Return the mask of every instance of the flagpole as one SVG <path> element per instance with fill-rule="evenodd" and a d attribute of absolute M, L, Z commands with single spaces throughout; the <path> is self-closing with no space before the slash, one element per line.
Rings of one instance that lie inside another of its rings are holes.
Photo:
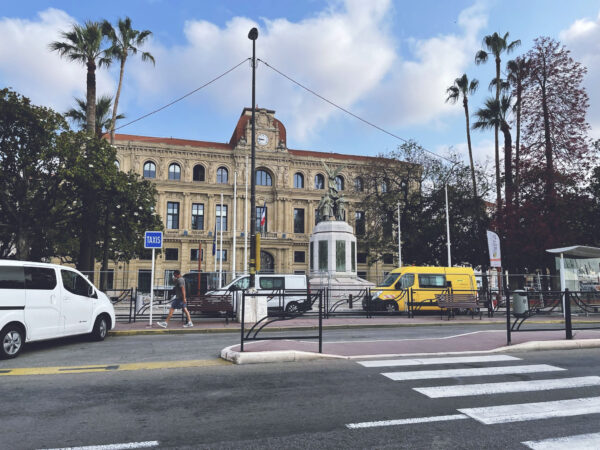
<path fill-rule="evenodd" d="M 214 271 L 216 274 L 217 270 L 217 251 L 216 247 L 217 237 L 217 225 L 215 220 L 213 244 L 214 267 Z M 219 217 L 221 217 L 221 210 L 219 210 Z"/>
<path fill-rule="evenodd" d="M 218 253 L 220 255 L 219 260 L 219 288 L 223 287 L 222 286 L 222 273 L 223 251 L 223 198 L 223 193 L 221 193 L 221 210 L 220 231 L 220 254 Z"/>
<path fill-rule="evenodd" d="M 247 258 L 248 241 L 247 236 L 248 238 L 248 182 L 249 178 L 248 167 L 249 169 L 248 162 L 248 156 L 246 156 L 246 175 L 245 198 L 245 204 L 244 206 L 245 210 L 244 215 L 245 219 L 244 240 L 244 274 L 248 274 L 248 256 Z"/>
<path fill-rule="evenodd" d="M 237 230 L 236 232 L 237 218 L 237 170 L 234 174 L 234 185 L 233 208 L 233 225 L 232 230 L 233 234 L 232 251 L 232 280 L 236 277 L 236 238 Z"/>

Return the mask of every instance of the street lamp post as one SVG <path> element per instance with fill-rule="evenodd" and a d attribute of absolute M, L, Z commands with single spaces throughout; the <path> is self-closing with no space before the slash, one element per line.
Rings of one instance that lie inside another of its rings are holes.
<path fill-rule="evenodd" d="M 252 42 L 252 105 L 251 128 L 251 192 L 250 209 L 251 216 L 250 233 L 251 237 L 250 248 L 250 287 L 254 289 L 255 285 L 256 261 L 260 255 L 256 255 L 256 223 L 255 192 L 256 185 L 255 172 L 255 73 L 256 67 L 255 44 L 258 34 L 257 28 L 253 28 L 248 32 L 248 37 Z"/>

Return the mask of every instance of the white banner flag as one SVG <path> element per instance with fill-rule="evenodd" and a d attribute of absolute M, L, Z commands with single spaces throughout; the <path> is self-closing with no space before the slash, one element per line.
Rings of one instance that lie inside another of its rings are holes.
<path fill-rule="evenodd" d="M 498 235 L 494 232 L 488 230 L 487 233 L 488 246 L 490 258 L 490 267 L 501 267 L 501 258 L 500 239 Z"/>

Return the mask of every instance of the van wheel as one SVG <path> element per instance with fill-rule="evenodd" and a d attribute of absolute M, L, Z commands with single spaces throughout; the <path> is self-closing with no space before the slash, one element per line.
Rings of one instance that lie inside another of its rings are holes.
<path fill-rule="evenodd" d="M 24 336 L 23 329 L 16 325 L 7 325 L 0 333 L 0 358 L 7 359 L 15 358 L 21 352 L 24 342 Z"/>
<path fill-rule="evenodd" d="M 300 311 L 299 306 L 297 302 L 291 302 L 286 306 L 285 311 L 288 313 L 299 313 Z"/>
<path fill-rule="evenodd" d="M 389 312 L 397 312 L 398 310 L 398 304 L 394 301 L 386 301 L 384 304 L 384 311 Z"/>
<path fill-rule="evenodd" d="M 108 321 L 105 316 L 101 316 L 96 319 L 93 330 L 91 334 L 92 339 L 96 341 L 103 341 L 107 335 L 108 331 Z"/>

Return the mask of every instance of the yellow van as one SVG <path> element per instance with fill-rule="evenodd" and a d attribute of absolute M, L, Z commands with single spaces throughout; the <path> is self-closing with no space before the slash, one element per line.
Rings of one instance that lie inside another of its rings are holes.
<path fill-rule="evenodd" d="M 408 311 L 408 302 L 412 301 L 417 311 L 439 310 L 435 302 L 435 295 L 440 294 L 451 288 L 454 293 L 476 294 L 477 284 L 473 269 L 464 267 L 446 267 L 407 266 L 395 269 L 388 274 L 379 286 L 371 289 L 372 301 L 370 310 L 401 311 Z M 363 301 L 363 309 L 367 307 L 367 303 Z"/>

